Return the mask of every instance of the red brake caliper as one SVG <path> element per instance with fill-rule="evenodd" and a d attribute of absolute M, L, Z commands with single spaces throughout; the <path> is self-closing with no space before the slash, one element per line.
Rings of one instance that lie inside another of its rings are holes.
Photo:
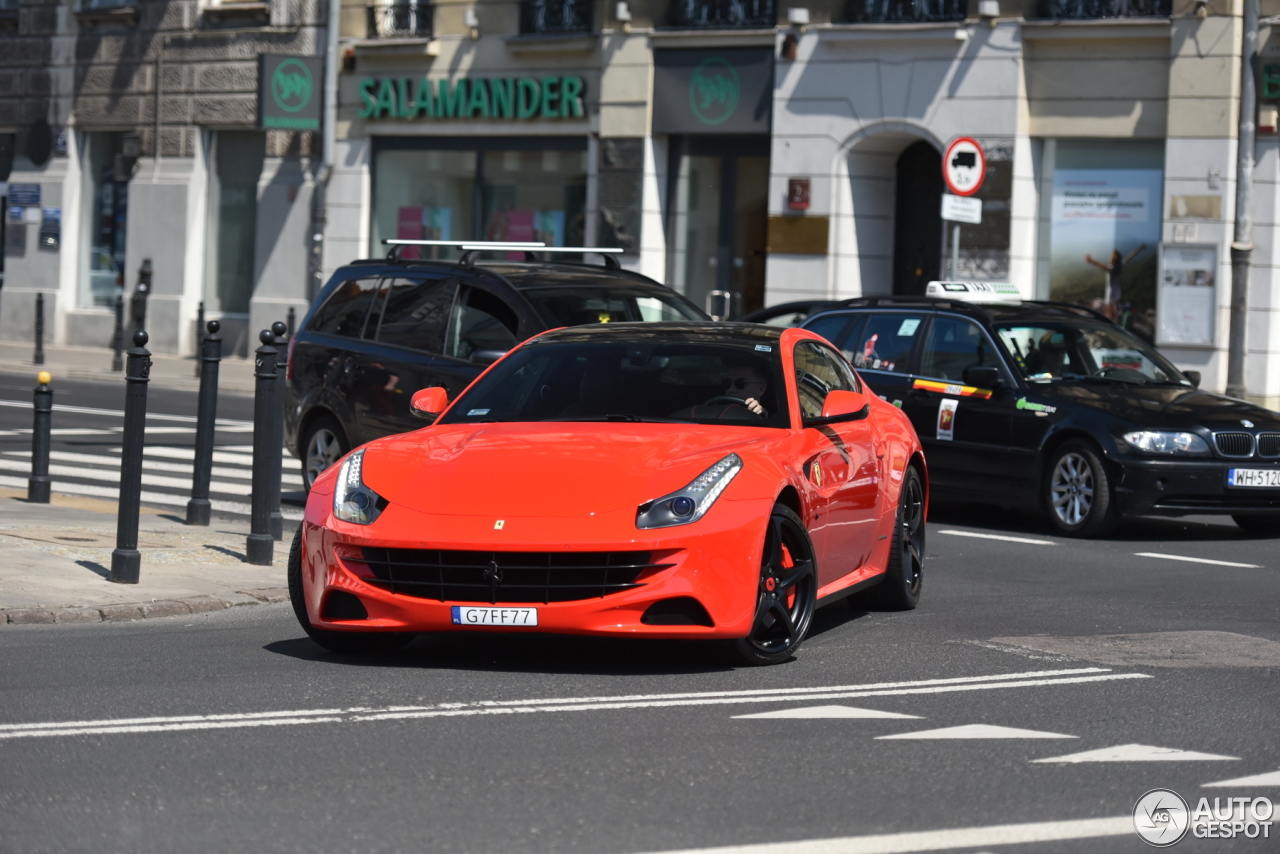
<path fill-rule="evenodd" d="M 785 543 L 781 545 L 782 553 L 782 564 L 784 568 L 793 568 L 795 563 Z M 794 585 L 788 592 L 786 605 L 789 609 L 794 605 L 796 593 Z M 773 589 L 773 578 L 768 581 L 770 591 Z"/>

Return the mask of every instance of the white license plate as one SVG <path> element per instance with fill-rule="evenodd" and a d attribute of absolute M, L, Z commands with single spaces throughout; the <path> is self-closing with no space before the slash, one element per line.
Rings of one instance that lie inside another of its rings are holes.
<path fill-rule="evenodd" d="M 1280 469 L 1260 469 L 1234 468 L 1228 470 L 1227 481 L 1227 486 L 1246 487 L 1280 488 Z"/>
<path fill-rule="evenodd" d="M 538 625 L 538 613 L 536 608 L 522 608 L 478 607 L 452 606 L 452 622 L 456 625 L 487 626 L 508 626 L 531 627 Z"/>

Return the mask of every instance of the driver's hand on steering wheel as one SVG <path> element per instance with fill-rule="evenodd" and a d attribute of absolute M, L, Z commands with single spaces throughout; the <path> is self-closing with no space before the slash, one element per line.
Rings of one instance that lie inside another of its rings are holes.
<path fill-rule="evenodd" d="M 754 414 L 763 416 L 765 412 L 764 408 L 758 400 L 754 398 L 747 398 L 741 403 Z"/>

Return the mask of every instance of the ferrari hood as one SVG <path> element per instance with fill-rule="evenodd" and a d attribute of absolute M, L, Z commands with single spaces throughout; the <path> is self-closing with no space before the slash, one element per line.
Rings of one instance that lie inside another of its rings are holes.
<path fill-rule="evenodd" d="M 782 431 L 735 427 L 668 424 L 562 423 L 450 425 L 378 440 L 367 447 L 363 467 L 364 483 L 389 501 L 429 514 L 472 516 L 580 516 L 626 509 L 680 488 L 725 455 L 769 443 Z"/>

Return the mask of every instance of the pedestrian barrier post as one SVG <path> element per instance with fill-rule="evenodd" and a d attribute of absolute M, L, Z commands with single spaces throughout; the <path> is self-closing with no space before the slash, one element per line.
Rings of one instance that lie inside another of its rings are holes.
<path fill-rule="evenodd" d="M 122 371 L 124 366 L 122 357 L 123 343 L 123 325 L 124 303 L 122 293 L 117 293 L 115 305 L 115 323 L 112 344 L 113 352 L 112 371 Z"/>
<path fill-rule="evenodd" d="M 274 400 L 271 410 L 274 429 L 276 454 L 266 458 L 273 471 L 272 478 L 274 497 L 271 502 L 269 519 L 270 531 L 275 541 L 283 541 L 283 519 L 280 508 L 280 486 L 282 473 L 283 413 L 286 389 L 280 380 L 279 355 L 287 351 L 288 341 L 283 336 L 289 331 L 285 323 L 276 321 L 271 328 L 273 335 L 272 346 L 277 350 L 277 378 L 272 389 Z"/>
<path fill-rule="evenodd" d="M 43 365 L 45 360 L 43 344 L 44 330 L 44 296 L 42 292 L 36 294 L 35 307 L 35 331 L 34 342 L 33 365 Z"/>
<path fill-rule="evenodd" d="M 197 334 L 195 368 L 195 376 L 200 378 L 201 374 L 203 361 L 203 342 L 205 338 L 205 331 L 206 327 L 204 305 L 203 301 L 200 301 L 198 305 L 196 332 Z"/>
<path fill-rule="evenodd" d="M 147 393 L 151 363 L 150 353 L 145 347 L 150 337 L 144 330 L 137 330 L 132 337 L 135 346 L 127 352 L 126 387 L 121 468 L 118 503 L 117 544 L 112 553 L 110 580 L 115 583 L 138 583 L 140 575 L 140 554 L 137 550 Z"/>
<path fill-rule="evenodd" d="M 271 513 L 273 505 L 278 508 L 280 480 L 279 473 L 282 439 L 281 413 L 275 394 L 275 386 L 277 379 L 277 350 L 273 345 L 275 338 L 271 330 L 261 330 L 259 337 L 262 344 L 255 352 L 255 389 L 251 521 L 251 532 L 247 538 L 246 551 L 247 563 L 268 566 L 273 564 L 274 544 L 276 540 L 271 531 Z"/>
<path fill-rule="evenodd" d="M 36 376 L 39 384 L 34 390 L 34 416 L 31 461 L 31 475 L 29 479 L 27 501 L 33 503 L 50 503 L 51 481 L 49 475 L 51 413 L 52 409 L 52 391 L 49 387 L 52 378 L 49 372 L 42 371 Z"/>
<path fill-rule="evenodd" d="M 287 337 L 290 341 L 294 337 L 296 325 L 296 316 L 295 307 L 290 306 L 287 311 L 286 323 L 287 327 Z"/>
<path fill-rule="evenodd" d="M 192 496 L 187 505 L 187 524 L 206 526 L 210 524 L 211 506 L 209 499 L 213 451 L 216 427 L 217 390 L 222 339 L 219 334 L 220 322 L 215 320 L 207 323 L 207 334 L 201 336 L 200 375 Z"/>

